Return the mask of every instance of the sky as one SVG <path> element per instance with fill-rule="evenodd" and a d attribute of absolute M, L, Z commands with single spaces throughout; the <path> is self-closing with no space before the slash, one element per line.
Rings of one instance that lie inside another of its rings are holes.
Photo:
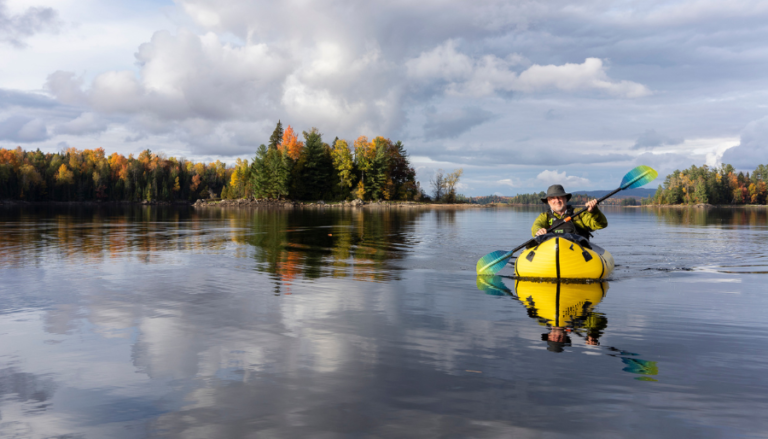
<path fill-rule="evenodd" d="M 105 1 L 83 0 L 0 0 L 0 147 L 55 152 L 70 147 L 133 154 L 146 150 L 194 160 L 235 162 L 236 158 L 252 158 L 259 144 L 267 143 L 278 120 L 301 132 L 317 127 L 325 140 L 383 136 L 404 143 L 422 186 L 429 192 L 429 180 L 437 170 L 464 169 L 458 192 L 468 196 L 538 192 L 557 182 L 570 191 L 616 188 L 624 174 L 639 164 L 655 167 L 662 177 L 677 169 L 726 163 L 747 172 L 768 160 L 768 2 L 691 0 L 472 1 L 246 0 Z"/>

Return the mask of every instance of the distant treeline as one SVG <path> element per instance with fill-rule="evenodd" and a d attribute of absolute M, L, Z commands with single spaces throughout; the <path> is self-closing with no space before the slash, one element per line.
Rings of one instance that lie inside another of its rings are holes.
<path fill-rule="evenodd" d="M 677 170 L 666 177 L 663 184 L 659 186 L 655 195 L 642 200 L 643 204 L 697 204 L 701 203 L 710 204 L 766 204 L 768 173 L 768 166 L 760 165 L 751 173 L 735 172 L 733 166 L 727 164 L 720 167 L 709 168 L 706 164 L 700 167 L 694 165 L 690 168 L 682 171 Z"/>
<path fill-rule="evenodd" d="M 0 149 L 0 199 L 17 199 L 31 201 L 90 201 L 97 200 L 126 201 L 158 200 L 169 201 L 194 199 L 208 196 L 224 187 L 229 173 L 224 163 L 218 161 L 209 164 L 199 163 L 153 153 L 147 149 L 135 157 L 131 154 L 127 158 L 115 152 L 107 157 L 103 148 L 80 150 L 69 148 L 59 153 L 43 153 L 39 150 L 26 152 L 19 147 L 14 150 Z"/>
<path fill-rule="evenodd" d="M 544 205 L 541 200 L 547 194 L 543 192 L 528 194 L 522 194 L 514 196 L 502 196 L 492 195 L 490 196 L 472 197 L 471 202 L 478 204 L 486 204 L 495 203 L 519 205 Z M 601 203 L 607 205 L 640 205 L 640 201 L 631 197 L 629 198 L 608 198 Z M 569 200 L 569 204 L 578 205 L 583 205 L 589 200 L 595 198 L 582 194 L 573 194 L 571 199 Z"/>
<path fill-rule="evenodd" d="M 153 153 L 149 150 L 126 157 L 116 153 L 106 156 L 104 149 L 80 150 L 73 148 L 57 153 L 0 148 L 0 199 L 16 199 L 32 201 L 187 201 L 218 196 L 225 198 L 257 197 L 284 198 L 299 200 L 341 200 L 351 198 L 370 200 L 419 200 L 423 195 L 402 143 L 379 137 L 370 141 L 364 136 L 357 138 L 351 149 L 346 141 L 337 139 L 331 144 L 324 143 L 317 129 L 303 132 L 304 142 L 299 141 L 290 125 L 284 131 L 279 121 L 267 145 L 260 145 L 252 162 L 238 159 L 234 168 L 228 168 L 223 162 L 199 163 Z"/>

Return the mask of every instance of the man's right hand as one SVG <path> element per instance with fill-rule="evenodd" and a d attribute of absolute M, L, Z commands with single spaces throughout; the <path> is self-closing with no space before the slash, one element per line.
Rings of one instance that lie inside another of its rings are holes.
<path fill-rule="evenodd" d="M 536 236 L 540 236 L 546 234 L 547 232 L 548 231 L 544 228 L 540 228 L 536 233 Z"/>

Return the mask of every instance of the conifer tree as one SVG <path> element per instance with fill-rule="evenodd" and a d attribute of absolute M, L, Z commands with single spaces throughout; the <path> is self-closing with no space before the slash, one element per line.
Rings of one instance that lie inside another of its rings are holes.
<path fill-rule="evenodd" d="M 266 162 L 266 167 L 268 172 L 269 178 L 267 185 L 267 192 L 271 198 L 280 198 L 289 195 L 290 171 L 291 161 L 286 152 L 275 149 L 268 152 Z"/>
<path fill-rule="evenodd" d="M 283 130 L 282 125 L 280 120 L 279 120 L 274 131 L 273 132 L 270 138 L 269 147 L 271 149 L 276 149 L 281 142 L 283 138 Z"/>
<path fill-rule="evenodd" d="M 325 150 L 321 135 L 317 129 L 314 128 L 308 132 L 304 131 L 305 145 L 302 154 L 304 162 L 300 177 L 305 186 L 307 199 L 321 199 L 329 190 L 328 184 L 332 167 L 332 163 Z"/>
<path fill-rule="evenodd" d="M 267 160 L 269 150 L 262 143 L 259 147 L 251 165 L 251 179 L 250 183 L 253 193 L 256 198 L 263 198 L 268 196 L 269 190 L 270 178 Z M 273 151 L 277 151 L 276 147 Z"/>

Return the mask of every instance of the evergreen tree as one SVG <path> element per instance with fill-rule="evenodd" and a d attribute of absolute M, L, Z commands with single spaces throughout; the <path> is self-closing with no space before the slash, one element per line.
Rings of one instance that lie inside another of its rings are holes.
<path fill-rule="evenodd" d="M 274 131 L 273 132 L 270 138 L 269 147 L 271 149 L 276 149 L 281 142 L 283 138 L 283 130 L 282 125 L 280 120 L 279 120 Z"/>
<path fill-rule="evenodd" d="M 254 195 L 257 198 L 262 198 L 267 197 L 269 192 L 270 176 L 267 161 L 267 157 L 270 150 L 267 149 L 266 145 L 262 144 L 259 147 L 251 165 L 251 180 L 250 184 Z M 277 151 L 276 147 L 274 150 Z"/>
<path fill-rule="evenodd" d="M 268 192 L 271 198 L 279 198 L 289 195 L 290 180 L 290 173 L 291 159 L 288 157 L 287 152 L 276 149 L 268 151 L 266 163 L 269 175 Z"/>
<path fill-rule="evenodd" d="M 320 199 L 330 191 L 329 182 L 333 168 L 330 156 L 327 154 L 323 144 L 321 135 L 317 129 L 313 128 L 312 130 L 303 133 L 305 140 L 305 147 L 302 152 L 302 157 L 304 160 L 302 171 L 300 177 L 306 187 L 305 198 L 313 200 Z"/>

